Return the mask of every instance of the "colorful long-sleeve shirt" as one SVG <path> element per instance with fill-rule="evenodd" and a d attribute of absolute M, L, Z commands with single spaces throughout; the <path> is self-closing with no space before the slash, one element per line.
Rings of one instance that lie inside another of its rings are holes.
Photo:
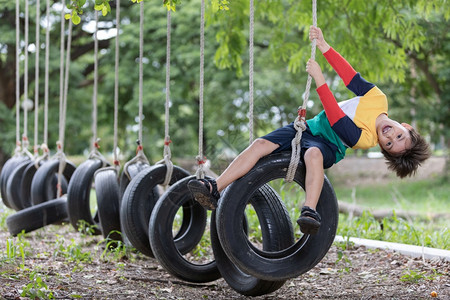
<path fill-rule="evenodd" d="M 381 114 L 387 114 L 388 106 L 386 97 L 383 92 L 372 83 L 368 82 L 357 73 L 349 63 L 336 51 L 332 48 L 323 54 L 327 60 L 343 81 L 347 88 L 355 93 L 356 97 L 338 103 L 326 83 L 317 88 L 317 92 L 323 105 L 324 110 L 312 119 L 306 121 L 313 135 L 320 136 L 324 138 L 337 146 L 336 159 L 335 163 L 344 158 L 346 149 L 350 147 L 354 149 L 366 149 L 376 146 L 378 139 L 375 123 L 377 117 Z"/>

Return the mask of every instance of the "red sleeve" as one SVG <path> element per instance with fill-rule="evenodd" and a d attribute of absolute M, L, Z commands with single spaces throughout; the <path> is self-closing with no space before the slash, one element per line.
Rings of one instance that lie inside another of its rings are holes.
<path fill-rule="evenodd" d="M 343 81 L 346 86 L 348 85 L 356 74 L 357 73 L 349 63 L 336 51 L 332 48 L 330 48 L 327 52 L 323 53 L 324 56 Z"/>
<path fill-rule="evenodd" d="M 316 90 L 319 96 L 330 124 L 332 126 L 338 121 L 342 118 L 346 116 L 346 115 L 339 106 L 334 96 L 326 83 L 317 88 Z"/>

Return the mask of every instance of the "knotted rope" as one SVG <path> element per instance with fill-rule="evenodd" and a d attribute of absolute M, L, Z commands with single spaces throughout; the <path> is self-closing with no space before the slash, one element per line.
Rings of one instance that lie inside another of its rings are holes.
<path fill-rule="evenodd" d="M 171 160 L 171 155 L 170 144 L 171 142 L 169 132 L 169 121 L 170 113 L 169 115 L 170 101 L 170 66 L 171 44 L 171 11 L 169 8 L 167 11 L 167 34 L 166 57 L 166 87 L 165 110 L 165 130 L 164 147 L 164 151 L 163 155 L 164 159 L 157 163 L 165 163 L 166 167 L 166 173 L 164 182 L 161 184 L 165 186 L 169 184 L 171 180 L 173 172 L 173 164 Z"/>
<path fill-rule="evenodd" d="M 113 157 L 113 163 L 117 174 L 119 174 L 120 168 L 120 163 L 119 163 L 117 150 L 118 148 L 118 108 L 119 102 L 118 104 L 119 92 L 119 48 L 120 14 L 120 0 L 116 0 L 116 28 L 117 32 L 115 44 L 116 49 L 115 50 L 115 74 L 114 97 L 114 134 Z"/>
<path fill-rule="evenodd" d="M 254 56 L 254 49 L 253 51 L 254 45 L 254 1 L 250 0 L 250 15 L 249 38 L 249 144 L 252 144 L 254 137 L 254 123 L 253 125 L 254 117 L 253 115 L 254 111 L 254 93 L 253 84 Z"/>
<path fill-rule="evenodd" d="M 60 93 L 60 101 L 59 140 L 56 142 L 57 148 L 56 158 L 59 159 L 58 178 L 58 186 L 57 190 L 58 194 L 58 198 L 62 196 L 62 189 L 61 187 L 62 175 L 66 165 L 66 157 L 64 153 L 64 149 L 65 129 L 67 106 L 68 86 L 69 72 L 70 66 L 70 59 L 72 35 L 72 22 L 69 21 L 69 25 L 67 42 L 66 61 L 64 70 L 64 24 L 65 20 L 64 16 L 65 14 L 64 9 L 65 5 L 63 0 L 63 5 L 61 13 L 61 44 L 62 42 L 61 49 L 62 49 L 60 62 L 61 62 L 60 70 L 60 74 L 64 74 L 60 79 L 60 87 L 64 86 Z M 63 81 L 63 85 L 61 84 Z"/>
<path fill-rule="evenodd" d="M 34 127 L 34 158 L 37 160 L 39 147 L 38 142 L 38 120 L 39 112 L 38 114 L 39 108 L 38 110 L 39 104 L 39 60 L 40 38 L 40 0 L 36 0 L 36 35 L 35 40 L 36 38 L 35 46 L 36 44 L 35 61 L 35 97 L 34 106 L 35 110 Z"/>
<path fill-rule="evenodd" d="M 312 79 L 311 75 L 308 75 L 307 83 L 306 88 L 303 99 L 303 104 L 298 109 L 298 115 L 294 122 L 294 127 L 297 131 L 295 136 L 291 144 L 292 150 L 290 163 L 287 172 L 285 180 L 288 182 L 292 182 L 294 178 L 296 170 L 300 160 L 300 152 L 301 148 L 300 144 L 302 133 L 306 128 L 306 107 L 309 97 Z M 316 0 L 312 0 L 312 13 L 313 25 L 317 27 L 317 5 Z M 312 42 L 311 51 L 311 58 L 314 59 L 316 50 L 316 41 L 315 38 Z"/>
<path fill-rule="evenodd" d="M 20 1 L 16 0 L 16 15 L 15 19 L 16 31 L 16 141 L 15 156 L 19 155 L 21 149 L 20 128 L 20 15 Z"/>
<path fill-rule="evenodd" d="M 197 179 L 202 179 L 205 177 L 204 164 L 206 163 L 206 159 L 203 154 L 203 105 L 204 99 L 203 101 L 204 81 L 204 47 L 205 39 L 204 35 L 205 9 L 205 1 L 203 0 L 201 2 L 201 12 L 200 35 L 200 76 L 199 99 L 199 153 L 197 157 L 196 156 L 198 167 L 196 173 Z"/>
<path fill-rule="evenodd" d="M 44 92 L 44 135 L 43 142 L 40 147 L 43 151 L 42 156 L 38 157 L 35 161 L 35 166 L 38 170 L 41 161 L 45 160 L 49 157 L 48 138 L 48 105 L 49 75 L 49 59 L 50 23 L 49 13 L 50 9 L 50 0 L 46 0 L 46 23 L 45 56 L 45 69 Z"/>
<path fill-rule="evenodd" d="M 25 18 L 24 41 L 25 47 L 24 70 L 24 98 L 23 103 L 24 119 L 22 141 L 22 151 L 26 152 L 29 145 L 29 142 L 27 133 L 28 123 L 28 109 L 27 105 L 28 99 L 28 46 L 29 38 L 28 40 L 29 34 L 29 4 L 28 0 L 25 0 Z"/>
<path fill-rule="evenodd" d="M 106 158 L 100 153 L 98 149 L 100 148 L 99 143 L 100 139 L 97 134 L 97 119 L 98 113 L 97 109 L 98 87 L 98 25 L 99 17 L 98 15 L 99 13 L 96 9 L 95 14 L 95 21 L 94 44 L 94 81 L 93 86 L 92 109 L 92 129 L 93 135 L 91 153 L 90 151 L 89 159 L 94 158 L 100 159 L 103 163 L 103 167 L 108 164 Z"/>
<path fill-rule="evenodd" d="M 131 177 L 128 171 L 128 166 L 136 162 L 140 161 L 144 163 L 149 164 L 149 162 L 143 151 L 142 140 L 143 118 L 143 59 L 144 41 L 143 37 L 144 33 L 144 3 L 142 0 L 140 3 L 140 21 L 139 52 L 139 131 L 138 135 L 139 137 L 137 141 L 136 140 L 137 145 L 136 156 L 124 165 L 124 172 L 131 181 Z"/>

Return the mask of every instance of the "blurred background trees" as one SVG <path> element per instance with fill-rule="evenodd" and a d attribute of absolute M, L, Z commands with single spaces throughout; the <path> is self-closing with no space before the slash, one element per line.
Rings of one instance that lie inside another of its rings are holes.
<path fill-rule="evenodd" d="M 421 133 L 427 135 L 437 152 L 449 148 L 449 107 L 450 49 L 448 23 L 450 13 L 444 0 L 358 1 L 318 0 L 318 22 L 328 42 L 336 49 L 368 80 L 376 83 L 388 95 L 391 118 L 415 124 Z M 248 145 L 248 22 L 249 0 L 207 0 L 205 67 L 205 132 L 204 151 L 209 160 L 232 157 Z M 255 111 L 255 135 L 260 136 L 295 119 L 297 107 L 301 104 L 307 77 L 304 65 L 311 55 L 308 34 L 311 18 L 311 1 L 277 0 L 255 0 L 255 61 L 254 65 Z M 180 158 L 193 158 L 198 151 L 198 109 L 200 0 L 181 0 L 172 15 L 170 135 L 173 142 L 171 147 L 173 156 Z M 93 45 L 94 15 L 93 3 L 88 1 L 81 17 L 81 24 L 74 26 L 70 73 L 65 150 L 67 155 L 81 155 L 90 150 L 94 46 Z M 144 150 L 151 161 L 161 160 L 164 135 L 165 70 L 166 54 L 166 9 L 160 1 L 145 1 L 144 100 Z M 121 13 L 120 51 L 119 144 L 124 159 L 132 157 L 136 146 L 138 119 L 139 5 L 122 0 Z M 13 152 L 15 145 L 15 1 L 2 1 L 0 13 L 0 160 L 5 161 Z M 115 1 L 110 1 L 112 12 L 105 16 L 101 16 L 99 25 L 100 49 L 98 98 L 100 150 L 104 153 L 112 152 L 113 136 L 113 114 L 115 14 Z M 49 145 L 52 151 L 58 138 L 60 13 L 62 5 L 57 1 L 51 1 L 50 82 Z M 29 46 L 24 45 L 24 1 L 20 1 L 21 13 L 21 99 L 23 102 L 23 59 L 25 51 L 29 52 L 29 98 L 34 100 L 35 0 L 29 0 L 30 9 Z M 42 139 L 44 81 L 45 3 L 41 1 L 40 107 L 40 139 Z M 352 97 L 319 53 L 315 56 L 325 72 L 329 83 L 338 101 Z M 316 93 L 312 92 L 307 114 L 311 118 L 322 109 Z M 33 145 L 33 115 L 30 111 L 28 133 Z M 228 9 L 218 9 L 218 4 L 224 4 Z"/>

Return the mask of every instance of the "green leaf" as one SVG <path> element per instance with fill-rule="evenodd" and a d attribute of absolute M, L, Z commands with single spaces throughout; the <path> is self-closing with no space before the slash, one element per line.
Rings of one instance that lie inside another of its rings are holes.
<path fill-rule="evenodd" d="M 65 14 L 65 16 L 64 16 L 66 20 L 67 20 L 71 19 L 71 15 L 69 14 Z"/>
<path fill-rule="evenodd" d="M 72 16 L 72 21 L 74 25 L 78 25 L 81 21 L 81 18 L 77 15 L 79 14 L 76 14 Z"/>

